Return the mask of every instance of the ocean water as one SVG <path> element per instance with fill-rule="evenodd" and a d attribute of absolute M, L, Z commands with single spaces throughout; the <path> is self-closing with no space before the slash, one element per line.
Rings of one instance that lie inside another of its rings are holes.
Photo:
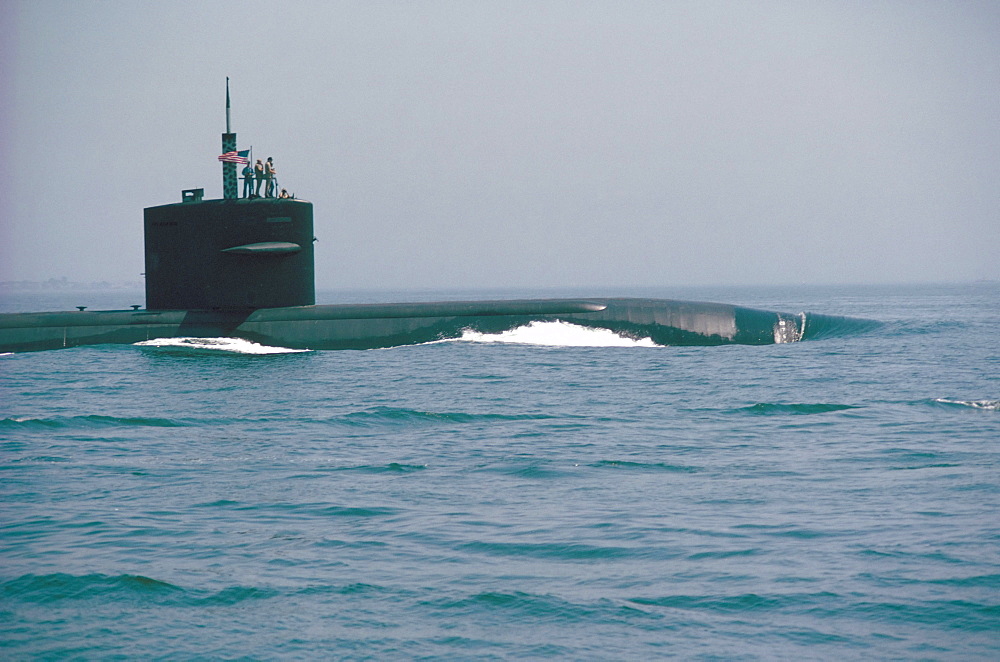
<path fill-rule="evenodd" d="M 802 311 L 872 319 L 878 324 L 819 339 L 768 346 L 665 347 L 565 325 L 537 325 L 507 334 L 371 351 L 284 351 L 227 339 L 173 340 L 139 346 L 97 346 L 0 357 L 0 659 L 659 659 L 1000 659 L 1000 284 L 946 286 L 734 288 L 607 293 L 711 300 L 796 313 Z M 125 306 L 142 301 L 135 294 L 7 295 L 4 310 Z M 333 293 L 324 302 L 371 300 L 370 295 Z M 443 293 L 410 294 L 412 299 L 442 299 Z"/>

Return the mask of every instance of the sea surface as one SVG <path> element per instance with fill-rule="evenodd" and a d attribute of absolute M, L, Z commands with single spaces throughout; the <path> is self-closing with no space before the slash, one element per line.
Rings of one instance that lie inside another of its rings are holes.
<path fill-rule="evenodd" d="M 536 325 L 507 334 L 369 351 L 285 351 L 225 338 L 98 346 L 0 356 L 0 659 L 495 659 L 996 660 L 1000 654 L 1000 283 L 958 285 L 729 288 L 588 292 L 716 301 L 774 310 L 848 316 L 878 321 L 833 337 L 767 346 L 666 347 L 560 324 Z M 5 294 L 3 311 L 125 307 L 143 301 L 139 292 Z M 323 303 L 513 296 L 588 295 L 584 292 L 324 293 Z"/>

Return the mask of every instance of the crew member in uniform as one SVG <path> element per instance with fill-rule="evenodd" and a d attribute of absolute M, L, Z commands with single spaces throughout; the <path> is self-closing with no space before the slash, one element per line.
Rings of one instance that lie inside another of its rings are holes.
<path fill-rule="evenodd" d="M 243 179 L 244 177 L 243 196 L 245 198 L 250 198 L 253 194 L 254 171 L 247 161 L 247 163 L 242 170 Z"/>
<path fill-rule="evenodd" d="M 265 193 L 266 197 L 270 198 L 274 197 L 274 184 L 275 178 L 274 176 L 276 172 L 273 162 L 272 157 L 268 157 L 264 167 L 264 177 L 266 181 L 266 191 Z"/>
<path fill-rule="evenodd" d="M 264 179 L 264 168 L 261 159 L 257 159 L 254 168 L 256 183 L 255 197 L 260 197 L 261 189 Z"/>

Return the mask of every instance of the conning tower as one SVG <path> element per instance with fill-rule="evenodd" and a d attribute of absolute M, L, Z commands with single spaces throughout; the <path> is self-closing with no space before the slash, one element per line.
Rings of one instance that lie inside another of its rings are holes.
<path fill-rule="evenodd" d="M 150 207 L 144 210 L 146 301 L 147 310 L 195 309 L 238 310 L 315 305 L 312 203 L 301 200 L 282 198 L 237 198 L 236 162 L 223 160 L 223 199 L 203 200 L 203 189 L 184 190 L 179 203 Z M 242 158 L 236 150 L 236 134 L 231 132 L 229 90 L 227 78 L 226 109 L 226 133 L 222 134 L 223 157 L 230 155 Z"/>

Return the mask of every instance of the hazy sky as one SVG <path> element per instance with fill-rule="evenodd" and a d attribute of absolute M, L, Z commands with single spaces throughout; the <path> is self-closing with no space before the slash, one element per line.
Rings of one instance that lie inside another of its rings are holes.
<path fill-rule="evenodd" d="M 274 156 L 282 185 L 315 205 L 318 287 L 439 288 L 948 281 L 1000 277 L 1000 2 L 845 1 L 782 2 L 634 1 L 193 2 L 2 0 L 0 7 L 2 150 L 0 177 L 0 280 L 139 281 L 143 266 L 142 208 L 179 201 L 181 189 L 204 187 L 209 198 L 221 197 L 220 135 L 224 130 L 225 77 L 231 76 L 233 130 L 255 157 Z"/>

